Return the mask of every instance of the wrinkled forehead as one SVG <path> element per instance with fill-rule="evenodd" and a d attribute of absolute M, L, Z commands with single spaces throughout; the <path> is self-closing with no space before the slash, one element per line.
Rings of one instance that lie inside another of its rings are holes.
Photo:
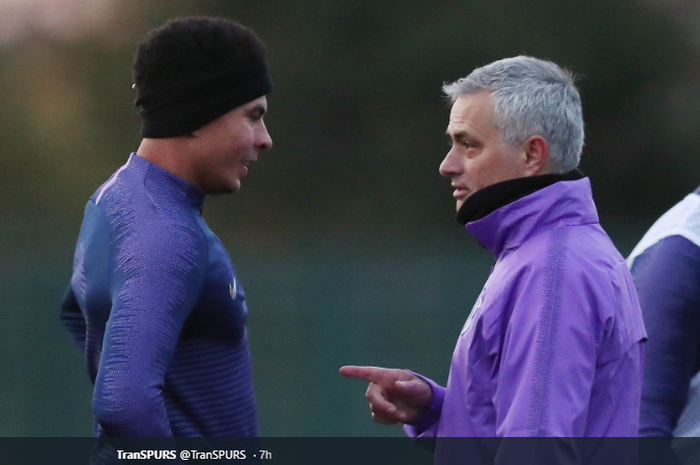
<path fill-rule="evenodd" d="M 450 111 L 447 133 L 452 132 L 470 127 L 490 125 L 494 126 L 494 106 L 490 91 L 481 91 L 476 93 L 463 95 L 455 100 Z"/>

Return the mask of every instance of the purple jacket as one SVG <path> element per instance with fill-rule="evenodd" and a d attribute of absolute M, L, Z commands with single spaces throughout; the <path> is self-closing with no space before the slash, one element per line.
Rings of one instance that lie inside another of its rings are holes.
<path fill-rule="evenodd" d="M 456 436 L 552 436 L 567 437 L 637 436 L 644 356 L 643 345 L 646 335 L 633 282 L 624 260 L 600 225 L 587 177 L 579 180 L 558 182 L 500 208 L 483 218 L 466 225 L 467 230 L 496 257 L 496 263 L 459 336 L 453 355 L 447 388 L 430 381 L 434 391 L 433 407 L 415 424 L 404 427 L 409 436 L 433 437 Z"/>

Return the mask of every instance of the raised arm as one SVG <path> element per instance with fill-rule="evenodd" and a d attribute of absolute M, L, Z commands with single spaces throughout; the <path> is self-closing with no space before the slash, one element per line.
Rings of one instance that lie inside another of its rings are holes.
<path fill-rule="evenodd" d="M 370 383 L 366 392 L 366 397 L 369 402 L 373 420 L 383 424 L 411 423 L 419 419 L 422 414 L 430 409 L 433 399 L 433 390 L 429 384 L 419 377 L 405 370 L 366 366 L 345 366 L 340 369 L 340 373 L 344 376 L 354 378 L 361 379 Z"/>

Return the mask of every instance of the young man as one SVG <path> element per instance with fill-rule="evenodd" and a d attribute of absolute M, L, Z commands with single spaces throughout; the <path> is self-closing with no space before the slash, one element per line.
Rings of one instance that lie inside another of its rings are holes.
<path fill-rule="evenodd" d="M 100 436 L 256 436 L 257 423 L 245 322 L 247 315 L 245 295 L 224 248 L 200 216 L 205 195 L 236 192 L 258 154 L 273 145 L 262 118 L 267 108 L 266 96 L 272 89 L 262 44 L 250 30 L 228 19 L 190 17 L 171 21 L 154 31 L 139 45 L 134 65 L 136 103 L 141 109 L 143 140 L 137 152 L 89 199 L 76 248 L 73 275 L 62 305 L 62 319 L 86 356 L 89 374 L 94 386 L 94 434 Z"/>
<path fill-rule="evenodd" d="M 370 367 L 342 367 L 341 374 L 370 381 L 367 395 L 374 419 L 381 423 L 404 423 L 406 432 L 412 437 L 474 436 L 478 437 L 541 436 L 575 437 L 588 436 L 636 436 L 638 427 L 645 332 L 632 279 L 624 261 L 599 224 L 589 180 L 577 170 L 584 138 L 580 98 L 570 74 L 550 62 L 522 56 L 494 62 L 443 88 L 453 103 L 447 133 L 453 145 L 440 166 L 440 174 L 451 179 L 460 223 L 497 258 L 493 270 L 458 336 L 446 389 L 410 371 Z"/>

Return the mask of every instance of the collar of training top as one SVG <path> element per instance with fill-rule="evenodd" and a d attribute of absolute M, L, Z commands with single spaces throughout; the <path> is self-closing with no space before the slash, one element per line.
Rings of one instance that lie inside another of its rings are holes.
<path fill-rule="evenodd" d="M 457 213 L 457 222 L 462 225 L 481 219 L 500 208 L 559 181 L 566 181 L 582 179 L 584 175 L 580 170 L 575 169 L 565 174 L 550 174 L 519 178 L 500 182 L 484 188 L 471 195 L 464 203 Z"/>

